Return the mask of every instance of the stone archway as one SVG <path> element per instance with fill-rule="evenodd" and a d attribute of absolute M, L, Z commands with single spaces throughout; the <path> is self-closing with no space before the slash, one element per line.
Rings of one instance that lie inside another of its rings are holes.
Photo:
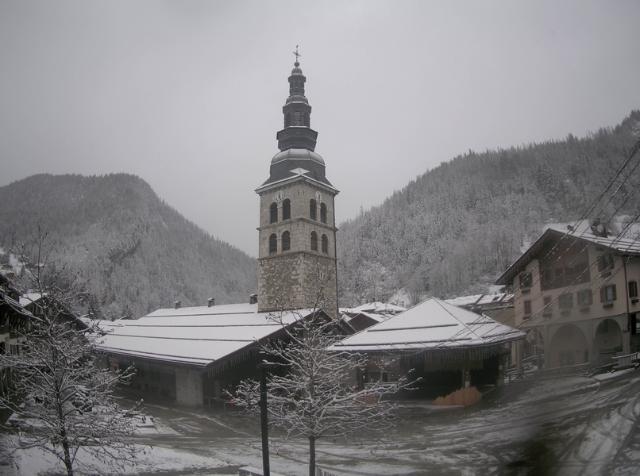
<path fill-rule="evenodd" d="M 615 353 L 622 352 L 623 348 L 622 332 L 618 323 L 613 319 L 605 319 L 597 325 L 594 340 L 594 352 L 599 361 L 606 360 Z"/>
<path fill-rule="evenodd" d="M 565 324 L 557 330 L 550 341 L 547 366 L 551 368 L 558 367 L 581 364 L 589 361 L 589 347 L 584 334 L 578 326 L 571 324 Z"/>

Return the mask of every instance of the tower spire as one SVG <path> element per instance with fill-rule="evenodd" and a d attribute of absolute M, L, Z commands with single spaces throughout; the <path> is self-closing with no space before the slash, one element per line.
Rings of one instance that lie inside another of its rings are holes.
<path fill-rule="evenodd" d="M 296 58 L 294 65 L 294 66 L 298 67 L 299 65 L 299 57 L 302 56 L 299 52 L 299 45 L 296 45 L 296 49 L 293 53 Z"/>
<path fill-rule="evenodd" d="M 311 129 L 310 124 L 310 120 L 311 108 L 305 95 L 305 86 L 306 78 L 300 68 L 299 59 L 301 55 L 299 51 L 299 45 L 296 45 L 296 49 L 293 53 L 295 57 L 294 67 L 288 79 L 289 85 L 289 95 L 283 107 L 284 123 L 284 128 L 277 133 L 278 146 L 281 151 L 289 149 L 305 149 L 314 151 L 317 137 L 317 132 Z"/>

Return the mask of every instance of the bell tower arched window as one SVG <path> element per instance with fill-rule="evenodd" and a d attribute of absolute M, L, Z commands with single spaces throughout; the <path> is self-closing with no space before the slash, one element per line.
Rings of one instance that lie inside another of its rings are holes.
<path fill-rule="evenodd" d="M 283 202 L 282 211 L 282 220 L 286 220 L 291 218 L 291 203 L 289 199 L 285 199 Z"/>
<path fill-rule="evenodd" d="M 311 232 L 310 240 L 311 250 L 314 251 L 318 251 L 318 237 L 316 232 L 314 231 Z"/>
<path fill-rule="evenodd" d="M 269 254 L 272 255 L 277 253 L 277 235 L 275 234 L 271 234 L 269 238 Z"/>
<path fill-rule="evenodd" d="M 327 208 L 325 203 L 321 203 L 320 208 L 320 221 L 323 223 L 327 223 Z"/>
<path fill-rule="evenodd" d="M 281 239 L 281 243 L 282 251 L 286 251 L 290 250 L 290 235 L 289 231 L 284 231 L 282 234 Z"/>
<path fill-rule="evenodd" d="M 276 223 L 278 220 L 278 208 L 277 203 L 273 202 L 270 206 L 270 223 Z"/>
<path fill-rule="evenodd" d="M 309 215 L 312 220 L 316 220 L 317 218 L 317 207 L 316 200 L 311 198 L 310 203 Z"/>
<path fill-rule="evenodd" d="M 327 235 L 323 234 L 321 240 L 322 253 L 328 254 L 328 240 Z"/>

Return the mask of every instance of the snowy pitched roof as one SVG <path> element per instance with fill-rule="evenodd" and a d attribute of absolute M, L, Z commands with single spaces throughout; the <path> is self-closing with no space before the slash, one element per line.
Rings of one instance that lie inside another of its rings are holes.
<path fill-rule="evenodd" d="M 484 315 L 480 315 L 452 305 L 435 298 L 431 298 L 404 312 L 366 329 L 331 346 L 329 350 L 368 351 L 436 350 L 476 347 L 499 344 L 523 338 L 525 333 L 498 322 Z"/>
<path fill-rule="evenodd" d="M 283 326 L 273 318 L 273 313 L 257 313 L 257 304 L 236 304 L 228 305 L 160 309 L 136 320 L 120 320 L 104 323 L 101 327 L 107 333 L 97 344 L 97 349 L 105 352 L 168 362 L 181 363 L 199 366 L 206 366 L 273 334 L 281 330 Z M 311 314 L 311 310 L 285 311 L 281 317 L 283 323 L 288 325 Z"/>
<path fill-rule="evenodd" d="M 505 293 L 496 293 L 492 294 L 481 294 L 457 297 L 445 300 L 446 303 L 461 307 L 468 306 L 485 306 L 512 303 L 513 298 L 513 294 Z"/>
<path fill-rule="evenodd" d="M 567 237 L 595 245 L 608 248 L 614 252 L 619 254 L 636 256 L 640 256 L 640 240 L 629 238 L 613 236 L 608 237 L 596 236 L 590 231 L 585 220 L 576 226 L 572 226 L 572 230 L 569 229 L 567 224 L 555 224 L 547 225 L 544 231 L 536 241 L 496 280 L 496 284 L 506 285 L 510 283 L 542 249 L 546 241 L 550 239 L 561 239 Z"/>
<path fill-rule="evenodd" d="M 391 315 L 387 315 L 362 311 L 357 312 L 353 312 L 345 313 L 345 321 L 350 322 L 359 316 L 365 316 L 376 322 L 382 322 L 387 319 L 391 317 Z"/>
<path fill-rule="evenodd" d="M 43 296 L 41 293 L 35 292 L 28 292 L 20 296 L 19 301 L 20 305 L 24 307 L 36 302 L 40 300 Z"/>
<path fill-rule="evenodd" d="M 393 314 L 403 312 L 407 310 L 406 308 L 392 304 L 388 303 L 378 302 L 373 302 L 369 303 L 366 303 L 351 309 L 351 311 L 356 312 L 367 312 L 381 314 Z"/>

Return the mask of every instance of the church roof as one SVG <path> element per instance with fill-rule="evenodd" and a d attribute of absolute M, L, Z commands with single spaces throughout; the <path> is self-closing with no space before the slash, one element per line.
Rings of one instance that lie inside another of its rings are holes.
<path fill-rule="evenodd" d="M 500 323 L 487 316 L 479 314 L 457 307 L 435 298 L 431 298 L 406 311 L 368 328 L 333 345 L 328 349 L 336 351 L 370 352 L 387 351 L 409 351 L 473 348 L 500 344 L 524 338 L 525 334 L 521 331 Z"/>
<path fill-rule="evenodd" d="M 178 363 L 202 367 L 214 363 L 283 329 L 280 322 L 274 318 L 274 313 L 257 312 L 257 304 L 232 304 L 224 305 L 159 309 L 136 320 L 120 320 L 104 323 L 101 327 L 105 334 L 97 343 L 97 349 L 104 352 L 165 362 Z M 279 317 L 284 325 L 289 325 L 312 314 L 312 310 L 284 311 Z"/>

